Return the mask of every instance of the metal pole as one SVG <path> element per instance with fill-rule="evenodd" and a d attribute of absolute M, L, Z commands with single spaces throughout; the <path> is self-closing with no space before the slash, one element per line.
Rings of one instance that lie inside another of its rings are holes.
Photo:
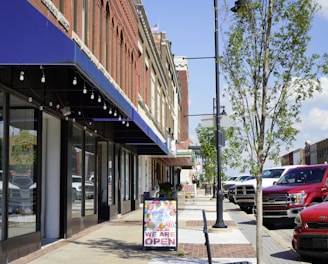
<path fill-rule="evenodd" d="M 217 196 L 216 205 L 217 217 L 216 222 L 213 226 L 213 228 L 226 228 L 227 226 L 223 221 L 223 198 L 224 198 L 221 187 L 221 156 L 220 149 L 221 145 L 220 134 L 220 98 L 219 75 L 219 59 L 218 36 L 218 9 L 217 0 L 214 0 L 215 24 L 215 60 L 216 94 L 216 136 L 217 158 Z"/>
<path fill-rule="evenodd" d="M 213 184 L 213 194 L 212 198 L 216 198 L 216 194 L 217 192 L 216 187 L 217 189 L 216 184 L 216 180 L 214 177 Z M 214 123 L 214 117 L 216 117 L 215 112 L 216 114 L 216 99 L 214 96 L 213 101 L 213 125 Z M 217 124 L 216 122 L 215 124 Z"/>

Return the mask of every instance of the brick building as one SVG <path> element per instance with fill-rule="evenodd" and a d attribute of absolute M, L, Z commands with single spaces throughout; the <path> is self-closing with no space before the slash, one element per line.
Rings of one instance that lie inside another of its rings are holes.
<path fill-rule="evenodd" d="M 121 1 L 95 0 L 91 1 L 37 0 L 11 0 L 0 4 L 0 24 L 2 35 L 0 50 L 0 139 L 1 145 L 0 212 L 1 216 L 0 235 L 0 263 L 6 263 L 38 249 L 45 243 L 70 236 L 88 227 L 103 221 L 108 221 L 139 207 L 143 192 L 151 190 L 156 181 L 169 181 L 173 184 L 178 181 L 174 166 L 190 165 L 190 157 L 178 158 L 170 149 L 180 137 L 181 86 L 169 45 L 164 53 L 158 52 L 140 1 L 125 0 Z"/>

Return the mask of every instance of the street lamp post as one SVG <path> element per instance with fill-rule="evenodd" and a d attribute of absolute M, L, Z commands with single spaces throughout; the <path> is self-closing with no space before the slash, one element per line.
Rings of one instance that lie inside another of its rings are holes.
<path fill-rule="evenodd" d="M 223 202 L 224 196 L 222 191 L 221 180 L 221 148 L 224 144 L 224 138 L 223 134 L 220 130 L 220 97 L 219 74 L 219 60 L 218 25 L 218 5 L 217 0 L 214 0 L 215 25 L 215 57 L 214 55 L 215 61 L 215 76 L 216 96 L 215 100 L 216 104 L 215 110 L 216 130 L 216 137 L 217 159 L 217 183 L 216 206 L 216 211 L 217 215 L 216 218 L 216 222 L 213 226 L 213 228 L 226 228 L 227 226 L 223 220 Z M 237 12 L 245 5 L 244 0 L 239 0 L 235 2 L 235 6 L 230 11 Z M 207 59 L 213 57 L 198 57 L 193 59 Z M 215 195 L 213 192 L 213 197 Z"/>
<path fill-rule="evenodd" d="M 215 25 L 215 73 L 216 95 L 216 136 L 217 158 L 217 184 L 216 207 L 216 211 L 217 215 L 216 222 L 213 226 L 213 228 L 226 228 L 227 226 L 223 220 L 223 201 L 224 197 L 222 192 L 221 179 L 221 145 L 223 144 L 222 139 L 220 128 L 220 97 L 219 74 L 219 58 L 218 35 L 218 7 L 217 0 L 214 0 Z"/>

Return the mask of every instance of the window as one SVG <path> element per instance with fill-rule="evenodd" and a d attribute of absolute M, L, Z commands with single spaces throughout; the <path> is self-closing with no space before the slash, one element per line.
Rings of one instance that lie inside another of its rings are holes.
<path fill-rule="evenodd" d="M 138 53 L 137 66 L 137 87 L 139 95 L 143 95 L 140 93 L 142 93 L 141 88 L 141 77 L 142 61 L 142 53 L 140 52 Z"/>
<path fill-rule="evenodd" d="M 125 178 L 125 200 L 130 200 L 130 192 L 131 172 L 130 174 L 131 167 L 130 156 L 128 152 L 126 152 L 125 155 L 125 174 L 124 172 Z"/>
<path fill-rule="evenodd" d="M 134 73 L 133 68 L 134 62 L 134 58 L 133 54 L 131 54 L 130 67 L 130 76 L 129 81 L 130 79 L 129 88 L 129 98 L 134 98 Z"/>
<path fill-rule="evenodd" d="M 83 159 L 82 153 L 83 137 L 82 130 L 75 126 L 73 126 L 72 141 L 72 177 L 72 218 L 81 217 L 82 213 L 82 193 L 83 189 L 82 182 L 82 157 Z"/>
<path fill-rule="evenodd" d="M 121 159 L 120 161 L 121 165 L 120 169 L 121 177 L 121 184 L 122 196 L 123 200 L 130 200 L 131 198 L 130 186 L 131 182 L 131 164 L 130 155 L 127 151 L 123 150 L 121 152 Z"/>
<path fill-rule="evenodd" d="M 99 175 L 101 179 L 100 191 L 101 197 L 101 205 L 105 205 L 105 206 L 114 204 L 114 190 L 113 185 L 114 181 L 113 176 L 113 168 L 114 160 L 113 162 L 114 149 L 114 145 L 105 141 L 106 142 L 98 142 L 98 165 L 97 170 Z"/>
<path fill-rule="evenodd" d="M 87 132 L 86 131 L 85 142 L 85 153 L 84 157 L 85 161 L 84 163 L 85 165 L 85 184 L 84 193 L 85 201 L 84 199 L 85 205 L 85 215 L 90 215 L 94 214 L 95 206 L 95 188 L 96 178 L 97 178 L 95 174 L 95 138 Z M 91 180 L 94 179 L 93 181 Z"/>
<path fill-rule="evenodd" d="M 132 156 L 133 160 L 133 189 L 134 187 L 133 192 L 134 195 L 133 198 L 135 201 L 139 195 L 138 184 L 139 186 L 138 179 L 138 159 L 136 155 L 134 155 Z"/>
<path fill-rule="evenodd" d="M 145 65 L 145 79 L 144 86 L 145 88 L 143 98 L 144 96 L 144 101 L 147 105 L 149 100 L 148 100 L 149 84 L 149 70 L 148 65 Z"/>
<path fill-rule="evenodd" d="M 157 122 L 161 123 L 160 122 L 160 121 L 161 105 L 161 100 L 160 96 L 161 94 L 159 86 L 157 89 L 157 93 L 156 108 L 157 114 L 156 118 Z"/>
<path fill-rule="evenodd" d="M 9 196 L 8 203 L 8 220 L 11 224 L 8 227 L 8 237 L 14 237 L 36 231 L 37 197 L 37 190 L 38 186 L 36 165 L 37 167 L 37 127 L 36 110 L 32 108 L 23 101 L 13 96 L 10 96 L 9 129 L 9 179 L 8 192 Z"/>
<path fill-rule="evenodd" d="M 161 118 L 162 116 L 161 125 L 162 129 L 165 129 L 166 124 L 165 122 L 166 104 L 166 100 L 165 95 L 163 92 L 162 103 L 162 110 L 161 115 L 162 113 Z"/>
<path fill-rule="evenodd" d="M 109 12 L 109 5 L 107 1 L 106 8 L 106 13 L 105 36 L 106 39 L 105 44 L 105 52 L 104 56 L 105 64 L 105 68 L 108 72 L 109 62 L 108 64 L 109 58 L 109 47 L 110 43 L 109 32 L 110 29 L 109 24 L 110 23 L 109 18 L 110 13 Z"/>
<path fill-rule="evenodd" d="M 114 170 L 113 166 L 114 162 L 114 145 L 113 143 L 109 143 L 108 154 L 108 182 L 107 180 L 108 188 L 108 205 L 116 204 L 115 203 L 114 197 L 115 199 L 114 185 L 115 181 L 114 176 Z"/>
<path fill-rule="evenodd" d="M 2 184 L 3 178 L 3 166 L 2 162 L 4 159 L 3 155 L 4 155 L 3 151 L 1 151 L 0 156 L 0 219 L 2 219 L 2 214 L 4 206 L 3 192 L 3 182 Z M 0 133 L 0 146 L 2 150 L 3 148 L 3 141 L 4 143 L 3 133 L 3 93 L 0 91 Z M 2 233 L 4 227 L 2 224 L 0 227 L 0 240 L 3 238 Z"/>
<path fill-rule="evenodd" d="M 95 140 L 93 136 L 87 133 L 86 132 L 85 139 L 85 143 L 83 148 L 83 133 L 85 132 L 76 126 L 73 126 L 72 145 L 72 213 L 72 218 L 80 217 L 84 215 L 89 215 L 94 214 L 95 206 L 95 184 L 96 180 L 95 169 Z M 82 208 L 86 208 L 83 213 Z"/>
<path fill-rule="evenodd" d="M 119 67 L 117 67 L 118 71 L 119 71 L 117 77 L 118 75 L 119 84 L 121 88 L 124 88 L 123 79 L 123 75 L 124 57 L 123 53 L 124 49 L 123 38 L 123 34 L 122 30 L 120 34 L 120 38 L 119 55 Z"/>
<path fill-rule="evenodd" d="M 99 58 L 98 58 L 101 63 L 102 61 L 102 50 L 103 34 L 103 14 L 102 9 L 103 5 L 103 1 L 101 1 L 101 3 L 99 13 L 99 20 L 100 18 L 99 25 L 100 25 L 99 32 L 99 40 L 100 38 L 99 45 Z"/>
<path fill-rule="evenodd" d="M 77 12 L 78 4 L 77 6 L 78 0 L 74 0 L 74 31 L 77 32 L 78 28 L 78 17 Z"/>
<path fill-rule="evenodd" d="M 151 74 L 151 96 L 150 94 L 151 98 L 151 113 L 154 117 L 155 113 L 155 100 L 156 102 L 155 95 L 156 97 L 155 90 L 155 76 L 153 72 Z"/>
<path fill-rule="evenodd" d="M 64 13 L 64 0 L 60 0 L 60 8 L 59 9 L 61 13 Z"/>
<path fill-rule="evenodd" d="M 92 36 L 92 41 L 91 45 L 92 49 L 92 52 L 95 53 L 95 30 L 96 32 L 95 28 L 96 12 L 96 0 L 93 0 L 92 3 L 92 28 L 91 32 Z"/>

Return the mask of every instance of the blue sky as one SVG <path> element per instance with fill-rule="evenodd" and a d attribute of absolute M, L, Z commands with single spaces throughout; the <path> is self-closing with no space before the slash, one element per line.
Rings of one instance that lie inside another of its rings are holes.
<path fill-rule="evenodd" d="M 175 56 L 185 56 L 191 58 L 195 57 L 214 56 L 214 19 L 213 0 L 143 0 L 143 4 L 151 27 L 158 23 L 160 32 L 166 32 L 166 36 L 172 43 L 172 51 Z M 188 59 L 189 71 L 189 114 L 210 114 L 213 110 L 213 99 L 215 96 L 215 65 L 213 59 Z M 314 98 L 304 103 L 301 115 L 302 123 L 297 125 L 300 132 L 292 150 L 304 147 L 304 143 L 308 140 L 314 143 L 328 137 L 328 76 L 324 76 L 321 80 L 324 86 L 324 91 L 319 95 L 315 95 Z M 327 36 L 328 22 L 328 0 L 316 0 L 322 7 L 321 11 L 316 15 L 311 32 L 312 39 L 309 49 L 311 53 L 319 53 L 328 52 L 328 40 Z M 189 117 L 189 136 L 195 145 L 198 143 L 195 129 L 201 120 L 201 117 Z M 225 106 L 229 114 L 229 100 L 221 96 L 220 104 Z M 221 78 L 220 83 L 221 94 L 222 96 L 224 83 Z M 234 0 L 227 0 L 231 7 L 234 6 Z M 235 15 L 231 12 L 230 14 L 219 14 L 220 15 Z M 219 5 L 224 0 L 218 0 Z M 219 27 L 223 27 L 221 21 Z"/>

